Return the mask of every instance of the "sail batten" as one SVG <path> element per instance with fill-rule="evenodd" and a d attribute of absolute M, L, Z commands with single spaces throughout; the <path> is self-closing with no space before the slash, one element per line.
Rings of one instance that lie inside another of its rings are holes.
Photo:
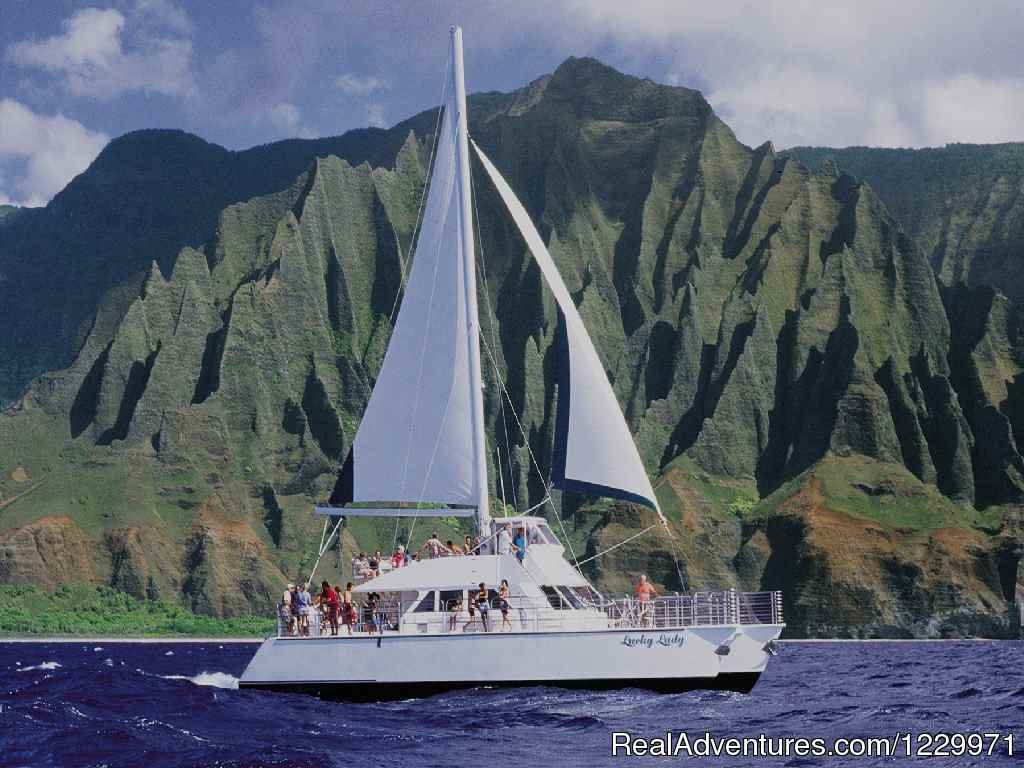
<path fill-rule="evenodd" d="M 661 515 L 651 484 L 600 358 L 590 339 L 574 302 L 545 244 L 529 216 L 505 179 L 475 142 L 470 142 L 539 267 L 558 305 L 559 311 L 559 389 L 552 482 L 558 488 L 593 495 L 624 499 L 651 507 Z"/>

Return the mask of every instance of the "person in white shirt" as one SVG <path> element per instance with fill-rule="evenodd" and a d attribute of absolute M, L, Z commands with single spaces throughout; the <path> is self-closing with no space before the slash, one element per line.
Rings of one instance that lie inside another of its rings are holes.
<path fill-rule="evenodd" d="M 511 525 L 505 524 L 499 532 L 497 538 L 497 551 L 499 555 L 511 554 L 512 544 Z"/>

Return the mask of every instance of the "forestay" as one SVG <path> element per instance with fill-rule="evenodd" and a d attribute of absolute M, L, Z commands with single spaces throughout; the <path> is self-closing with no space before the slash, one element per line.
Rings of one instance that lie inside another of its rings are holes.
<path fill-rule="evenodd" d="M 457 188 L 457 109 L 454 103 L 454 88 L 448 88 L 424 216 L 399 314 L 377 381 L 331 500 L 332 506 L 352 502 L 424 502 L 477 507 L 477 485 L 472 432 L 471 374 L 468 366 L 467 316 Z"/>
<path fill-rule="evenodd" d="M 626 499 L 651 507 L 661 514 L 651 485 L 601 361 L 586 331 L 584 324 L 549 252 L 526 211 L 504 178 L 479 147 L 472 141 L 473 147 L 525 240 L 555 298 L 560 311 L 562 340 L 554 464 L 552 468 L 552 482 L 558 488 L 592 495 Z"/>

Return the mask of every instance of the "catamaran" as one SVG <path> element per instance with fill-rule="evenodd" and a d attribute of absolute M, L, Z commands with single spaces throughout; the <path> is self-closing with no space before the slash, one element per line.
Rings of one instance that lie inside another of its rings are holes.
<path fill-rule="evenodd" d="M 707 688 L 750 691 L 765 668 L 783 628 L 781 595 L 777 592 L 742 593 L 732 589 L 640 599 L 607 597 L 592 586 L 543 516 L 528 513 L 491 518 L 476 281 L 477 270 L 470 162 L 475 155 L 526 243 L 558 305 L 559 350 L 556 430 L 549 487 L 632 502 L 653 509 L 667 536 L 671 534 L 602 363 L 552 257 L 522 204 L 495 165 L 468 135 L 461 29 L 454 26 L 429 184 L 411 269 L 382 368 L 328 504 L 314 510 L 326 518 L 319 553 L 321 558 L 345 520 L 355 517 L 473 517 L 481 543 L 466 555 L 419 560 L 356 579 L 355 593 L 373 598 L 368 632 L 330 634 L 320 621 L 296 637 L 281 620 L 277 634 L 264 641 L 240 678 L 240 687 L 301 692 L 351 701 L 406 698 L 471 687 L 546 685 L 595 689 L 637 687 L 662 692 Z M 513 532 L 521 542 L 518 549 L 507 546 Z"/>

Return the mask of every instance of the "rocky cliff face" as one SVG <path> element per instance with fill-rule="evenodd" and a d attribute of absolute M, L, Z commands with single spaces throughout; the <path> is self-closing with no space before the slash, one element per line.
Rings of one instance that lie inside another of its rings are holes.
<path fill-rule="evenodd" d="M 675 570 L 671 542 L 645 538 L 592 565 L 592 576 L 610 589 L 641 568 L 671 588 L 732 584 L 786 590 L 794 633 L 1009 633 L 1019 553 L 1014 526 L 1024 470 L 1017 446 L 1024 427 L 1018 394 L 1020 324 L 1013 306 L 997 292 L 941 287 L 922 248 L 907 236 L 870 187 L 832 169 L 817 173 L 765 146 L 745 148 L 697 92 L 624 76 L 591 60 L 569 60 L 553 74 L 513 93 L 474 96 L 470 127 L 539 224 L 601 354 L 678 536 L 685 567 Z M 425 179 L 432 115 L 422 115 L 370 141 L 337 140 L 342 155 L 312 159 L 266 194 L 220 205 L 215 227 L 170 219 L 168 240 L 191 245 L 131 276 L 137 256 L 98 307 L 70 367 L 38 377 L 0 420 L 0 528 L 5 542 L 34 540 L 39 517 L 61 515 L 88 547 L 80 578 L 104 580 L 137 594 L 175 595 L 197 610 L 229 616 L 263 608 L 287 574 L 299 574 L 316 539 L 308 505 L 325 496 L 362 413 L 385 349 Z M 531 468 L 530 451 L 548 466 L 557 391 L 552 367 L 556 312 L 536 269 L 484 178 L 475 177 L 486 291 L 483 331 L 528 437 L 502 411 L 493 371 L 487 371 L 487 426 L 509 464 L 491 468 L 524 507 L 543 498 L 543 482 Z M 641 511 L 562 498 L 563 521 L 576 548 L 594 553 L 645 523 Z M 38 580 L 27 556 L 5 543 L 5 580 Z M 104 156 L 73 184 L 90 186 L 102 169 L 116 189 L 112 160 Z M 369 528 L 355 533 L 364 547 L 391 536 Z M 75 203 L 64 193 L 41 217 Z M 17 256 L 0 239 L 0 267 Z M 107 232 L 123 251 L 136 240 Z"/>

